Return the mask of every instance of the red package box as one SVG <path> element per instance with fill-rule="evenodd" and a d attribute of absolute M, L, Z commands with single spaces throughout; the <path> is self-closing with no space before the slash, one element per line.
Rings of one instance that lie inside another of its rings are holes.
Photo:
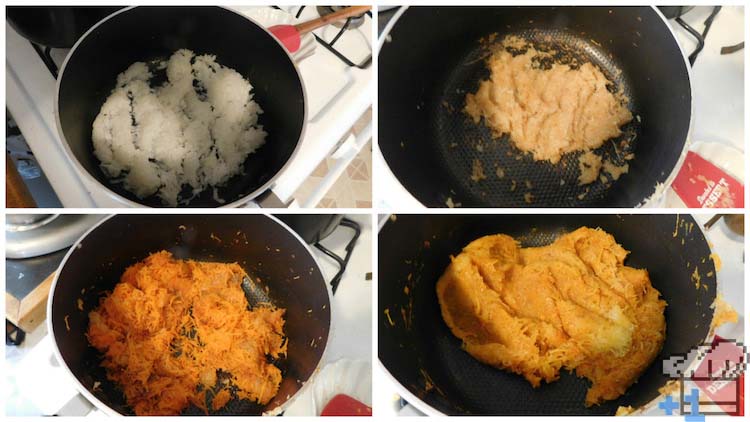
<path fill-rule="evenodd" d="M 693 152 L 688 152 L 684 163 L 673 183 L 672 188 L 689 208 L 744 208 L 744 187 L 740 182 L 718 167 Z"/>

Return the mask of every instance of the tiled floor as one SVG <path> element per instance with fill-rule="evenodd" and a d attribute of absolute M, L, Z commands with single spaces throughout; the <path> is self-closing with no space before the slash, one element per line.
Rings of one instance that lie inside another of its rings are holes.
<path fill-rule="evenodd" d="M 372 204 L 372 144 L 370 140 L 362 149 L 316 206 L 319 208 L 370 208 Z M 328 158 L 316 168 L 308 179 L 300 187 L 294 195 L 297 200 L 303 202 L 312 193 L 334 164 L 335 160 Z M 357 133 L 368 124 L 371 118 L 371 112 L 366 112 L 354 126 L 353 131 Z"/>
<path fill-rule="evenodd" d="M 372 204 L 371 176 L 372 172 L 372 151 L 371 142 L 368 142 L 363 148 L 317 205 L 318 208 L 370 208 Z M 299 188 L 295 195 L 298 200 L 304 200 L 327 173 L 335 161 L 330 158 L 320 164 L 305 183 Z"/>

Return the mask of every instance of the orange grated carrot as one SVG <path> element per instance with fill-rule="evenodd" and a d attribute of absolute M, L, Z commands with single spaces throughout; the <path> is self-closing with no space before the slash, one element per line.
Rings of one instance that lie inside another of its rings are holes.
<path fill-rule="evenodd" d="M 280 369 L 267 361 L 267 356 L 275 358 L 286 355 L 287 345 L 284 339 L 284 310 L 268 304 L 250 309 L 240 284 L 246 274 L 238 264 L 213 263 L 174 259 L 169 252 L 161 251 L 126 269 L 112 293 L 102 299 L 98 307 L 89 314 L 88 340 L 103 356 L 102 364 L 107 371 L 107 377 L 121 387 L 128 403 L 138 415 L 177 415 L 192 404 L 208 413 L 207 392 L 214 391 L 211 408 L 217 410 L 225 406 L 232 397 L 267 404 L 277 394 L 282 378 Z"/>

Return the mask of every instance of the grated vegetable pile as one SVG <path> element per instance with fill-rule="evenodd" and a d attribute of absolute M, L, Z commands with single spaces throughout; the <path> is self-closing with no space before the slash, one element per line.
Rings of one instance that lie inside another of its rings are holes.
<path fill-rule="evenodd" d="M 283 331 L 285 309 L 275 308 L 269 304 L 249 309 L 241 284 L 246 274 L 238 264 L 213 263 L 174 259 L 169 252 L 161 251 L 128 268 L 112 292 L 102 299 L 98 307 L 89 314 L 88 341 L 103 354 L 102 364 L 106 369 L 108 378 L 121 388 L 128 403 L 138 415 L 177 415 L 192 404 L 206 412 L 224 407 L 232 397 L 267 404 L 277 394 L 282 378 L 281 370 L 268 361 L 267 356 L 277 359 L 286 354 L 287 346 Z"/>

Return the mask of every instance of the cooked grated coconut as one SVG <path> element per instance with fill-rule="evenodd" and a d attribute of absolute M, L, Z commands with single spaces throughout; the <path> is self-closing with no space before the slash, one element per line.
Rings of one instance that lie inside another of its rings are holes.
<path fill-rule="evenodd" d="M 164 204 L 171 206 L 184 205 L 207 188 L 221 185 L 242 172 L 242 165 L 248 156 L 265 142 L 266 133 L 257 120 L 263 109 L 253 100 L 252 85 L 234 70 L 220 65 L 212 54 L 196 56 L 191 50 L 182 49 L 175 52 L 168 61 L 157 62 L 155 69 L 166 70 L 167 81 L 159 87 L 150 87 L 149 82 L 154 76 L 146 63 L 136 62 L 117 77 L 117 85 L 102 107 L 93 124 L 94 152 L 107 176 L 123 184 L 124 188 L 141 198 L 157 195 Z M 214 198 L 219 202 L 223 202 L 214 189 Z"/>
<path fill-rule="evenodd" d="M 602 160 L 600 156 L 591 151 L 589 151 L 579 156 L 578 163 L 580 174 L 578 180 L 580 186 L 593 183 L 599 176 L 602 165 Z"/>
<path fill-rule="evenodd" d="M 598 148 L 607 140 L 622 135 L 620 127 L 631 121 L 633 117 L 628 108 L 629 98 L 621 91 L 613 93 L 607 88 L 612 83 L 595 64 L 586 62 L 575 68 L 569 64 L 553 63 L 548 70 L 540 65 L 540 61 L 554 58 L 553 51 L 542 51 L 533 43 L 515 36 L 509 36 L 498 45 L 492 46 L 494 50 L 486 63 L 490 74 L 489 79 L 481 80 L 477 91 L 466 95 L 464 111 L 478 124 L 482 119 L 497 139 L 507 133 L 514 145 L 522 151 L 531 153 L 536 161 L 549 161 L 553 164 L 558 163 L 564 154 L 577 151 L 586 151 Z M 516 54 L 510 50 L 526 50 L 521 54 Z"/>

